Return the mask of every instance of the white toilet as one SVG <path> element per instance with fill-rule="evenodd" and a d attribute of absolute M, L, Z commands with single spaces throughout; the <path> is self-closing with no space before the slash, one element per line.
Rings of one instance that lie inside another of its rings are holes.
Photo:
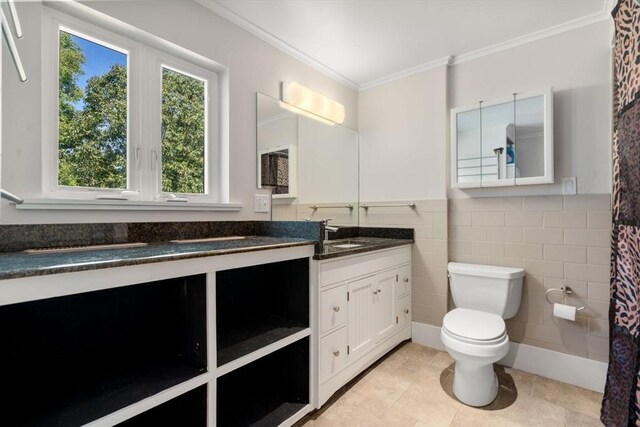
<path fill-rule="evenodd" d="M 503 358 L 509 351 L 509 340 L 506 332 L 504 320 L 514 317 L 520 307 L 524 269 L 493 266 L 458 263 L 448 263 L 451 292 L 456 308 L 445 315 L 441 332 L 441 339 L 447 351 L 455 360 L 453 392 L 459 400 L 471 406 L 486 406 L 496 398 L 498 391 L 498 381 L 493 369 L 493 363 Z"/>

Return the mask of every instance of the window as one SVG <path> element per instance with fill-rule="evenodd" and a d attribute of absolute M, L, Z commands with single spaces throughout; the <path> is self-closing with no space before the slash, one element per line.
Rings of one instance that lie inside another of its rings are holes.
<path fill-rule="evenodd" d="M 58 149 L 58 184 L 62 186 L 110 189 L 127 189 L 128 72 L 127 53 L 103 45 L 67 31 L 59 29 L 59 40 Z"/>
<path fill-rule="evenodd" d="M 162 191 L 170 193 L 191 193 L 198 194 L 205 193 L 205 162 L 206 104 L 205 100 L 206 86 L 206 81 L 185 74 L 163 66 L 162 71 L 162 123 L 161 138 L 162 160 Z"/>
<path fill-rule="evenodd" d="M 156 38 L 139 30 L 128 29 L 121 34 L 115 34 L 100 27 L 45 8 L 43 27 L 45 43 L 51 43 L 43 51 L 44 72 L 45 86 L 43 114 L 43 192 L 44 198 L 133 200 L 150 202 L 179 201 L 193 201 L 209 203 L 227 203 L 228 183 L 222 172 L 227 170 L 222 153 L 226 153 L 223 129 L 219 117 L 222 99 L 219 95 L 220 76 L 226 69 L 210 60 Z"/>

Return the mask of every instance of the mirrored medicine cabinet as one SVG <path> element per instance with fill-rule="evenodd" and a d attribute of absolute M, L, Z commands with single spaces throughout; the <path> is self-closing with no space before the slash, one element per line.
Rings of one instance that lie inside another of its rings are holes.
<path fill-rule="evenodd" d="M 281 101 L 261 93 L 257 93 L 257 187 L 264 189 L 270 189 L 272 194 L 272 220 L 316 220 L 332 218 L 331 224 L 353 226 L 358 225 L 359 204 L 358 181 L 358 151 L 359 137 L 358 132 L 343 125 L 329 125 L 295 113 L 282 107 Z"/>
<path fill-rule="evenodd" d="M 451 109 L 451 118 L 452 188 L 473 188 L 541 184 L 554 183 L 553 136 L 553 94 L 551 88 L 543 91 L 514 94 L 511 98 L 490 102 L 480 102 L 473 106 Z"/>

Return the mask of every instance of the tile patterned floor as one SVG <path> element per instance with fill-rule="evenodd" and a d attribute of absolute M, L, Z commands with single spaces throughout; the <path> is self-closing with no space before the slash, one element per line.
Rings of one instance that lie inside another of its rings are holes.
<path fill-rule="evenodd" d="M 554 426 L 579 427 L 602 426 L 598 419 L 602 394 L 509 368 L 496 367 L 501 386 L 498 397 L 492 404 L 482 408 L 471 408 L 457 401 L 452 393 L 453 361 L 447 353 L 412 343 L 404 343 L 333 396 L 324 407 L 301 420 L 296 426 L 315 427 L 424 427 L 457 426 L 490 427 L 539 426 L 550 427 Z"/>

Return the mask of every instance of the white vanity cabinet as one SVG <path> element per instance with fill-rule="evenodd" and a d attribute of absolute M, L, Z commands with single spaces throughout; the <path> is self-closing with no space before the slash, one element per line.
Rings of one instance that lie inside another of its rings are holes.
<path fill-rule="evenodd" d="M 322 261 L 318 265 L 319 287 L 318 334 L 319 362 L 318 389 L 316 407 L 322 406 L 333 393 L 402 341 L 411 338 L 410 306 L 411 302 L 411 250 L 410 245 Z"/>

